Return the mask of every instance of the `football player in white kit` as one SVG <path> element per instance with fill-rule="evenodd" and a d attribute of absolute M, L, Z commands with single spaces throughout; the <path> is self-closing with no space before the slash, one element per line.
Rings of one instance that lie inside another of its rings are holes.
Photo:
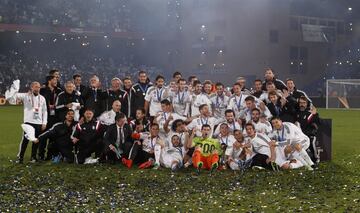
<path fill-rule="evenodd" d="M 246 108 L 245 99 L 247 96 L 248 95 L 243 94 L 241 90 L 241 85 L 237 83 L 236 82 L 233 86 L 234 95 L 230 98 L 228 106 L 228 109 L 232 109 L 234 111 L 236 119 L 237 118 L 245 119 L 245 109 Z"/>
<path fill-rule="evenodd" d="M 167 133 L 168 133 L 164 128 L 164 124 L 167 123 L 167 125 L 172 125 L 172 122 L 177 119 L 186 120 L 187 118 L 180 115 L 171 111 L 171 102 L 168 100 L 166 99 L 161 101 L 161 112 L 158 112 L 154 120 L 154 122 L 159 124 L 160 132 L 159 131 L 159 136 L 163 139 L 165 139 L 167 137 Z"/>
<path fill-rule="evenodd" d="M 244 139 L 244 135 L 242 134 L 241 130 L 235 130 L 234 133 L 235 141 L 232 148 L 228 158 L 227 163 L 232 170 L 244 170 L 252 166 L 252 158 L 254 155 L 253 151 L 252 153 L 252 148 L 251 143 L 245 143 Z"/>
<path fill-rule="evenodd" d="M 147 113 L 148 111 L 151 117 L 152 117 L 156 116 L 158 112 L 161 112 L 161 101 L 169 98 L 170 94 L 169 88 L 165 87 L 164 82 L 165 84 L 165 80 L 163 76 L 160 75 L 156 77 L 156 85 L 152 86 L 148 89 L 144 98 L 145 100 L 144 107 Z"/>
<path fill-rule="evenodd" d="M 309 147 L 310 141 L 309 137 L 304 134 L 301 129 L 294 124 L 289 122 L 282 122 L 279 117 L 275 117 L 271 120 L 273 127 L 273 131 L 271 137 L 277 140 L 277 144 L 283 147 L 283 149 L 287 151 L 287 155 L 291 155 L 296 161 L 300 161 L 302 165 L 306 167 L 309 171 L 314 169 L 312 167 L 314 164 L 309 156 L 306 151 Z M 295 167 L 289 166 L 291 168 L 296 168 L 300 166 L 300 163 L 293 166 Z"/>
<path fill-rule="evenodd" d="M 211 113 L 207 104 L 203 104 L 199 106 L 200 114 L 200 116 L 199 117 L 192 120 L 191 123 L 188 124 L 187 128 L 190 130 L 196 129 L 196 136 L 200 137 L 201 135 L 201 131 L 200 131 L 203 125 L 207 124 L 208 125 L 211 127 L 211 132 L 209 137 L 212 137 L 215 125 L 217 125 L 219 122 L 216 118 L 211 116 Z"/>
<path fill-rule="evenodd" d="M 252 158 L 252 165 L 254 166 L 258 166 L 272 170 L 278 170 L 280 165 L 284 163 L 281 159 L 282 158 L 277 158 L 276 143 L 274 140 L 272 140 L 267 136 L 263 134 L 259 133 L 257 133 L 253 124 L 248 122 L 245 126 L 246 131 L 247 135 L 246 141 L 251 144 L 252 148 L 252 150 L 255 154 Z"/>
<path fill-rule="evenodd" d="M 264 135 L 269 135 L 271 132 L 272 134 L 272 127 L 270 123 L 270 122 L 265 119 L 261 119 L 260 116 L 261 116 L 260 111 L 258 108 L 253 108 L 251 112 L 251 120 L 248 122 L 251 122 L 255 127 L 256 132 L 266 134 Z M 245 129 L 243 133 L 246 135 L 246 132 Z"/>
<path fill-rule="evenodd" d="M 160 165 L 166 168 L 171 168 L 171 171 L 174 172 L 176 171 L 183 166 L 183 161 L 186 151 L 185 152 L 185 148 L 186 147 L 181 144 L 181 140 L 179 136 L 174 134 L 170 139 L 171 141 L 168 143 L 171 144 L 171 147 L 166 147 L 168 146 L 163 147 L 160 151 L 158 149 L 155 153 L 155 155 L 159 155 L 160 163 Z"/>
<path fill-rule="evenodd" d="M 216 119 L 221 120 L 219 119 L 224 119 L 225 112 L 227 108 L 229 101 L 230 98 L 225 94 L 224 89 L 224 85 L 221 83 L 216 83 L 215 88 L 216 86 L 216 95 L 212 96 L 210 99 L 210 100 L 212 103 L 212 109 L 213 115 Z"/>
<path fill-rule="evenodd" d="M 227 124 L 228 123 L 222 123 L 218 126 L 220 126 L 220 132 L 218 136 L 218 139 L 220 143 L 221 147 L 221 148 L 223 151 L 222 156 L 221 154 L 220 162 L 223 167 L 221 168 L 225 168 L 225 165 L 232 152 L 233 148 L 233 145 L 236 140 L 232 134 L 230 134 L 229 128 Z"/>
<path fill-rule="evenodd" d="M 171 93 L 171 99 L 174 112 L 180 115 L 185 117 L 189 116 L 189 114 L 191 98 L 190 92 L 187 90 L 186 89 L 186 80 L 184 79 L 179 79 L 177 83 L 177 91 Z"/>
<path fill-rule="evenodd" d="M 241 119 L 239 119 L 235 120 L 235 115 L 233 110 L 229 109 L 228 108 L 225 112 L 225 118 L 226 122 L 224 122 L 228 125 L 230 133 L 233 134 L 234 131 L 237 130 L 241 130 L 243 129 L 241 125 L 242 123 Z M 213 134 L 216 138 L 220 132 L 220 126 L 217 126 Z"/>
<path fill-rule="evenodd" d="M 202 87 L 201 82 L 197 80 L 198 81 L 194 81 L 193 86 L 193 90 L 191 98 L 191 115 L 192 117 L 197 116 L 200 114 L 200 109 L 199 109 L 201 105 L 206 104 L 209 108 L 211 111 L 211 102 L 207 95 L 202 92 Z"/>

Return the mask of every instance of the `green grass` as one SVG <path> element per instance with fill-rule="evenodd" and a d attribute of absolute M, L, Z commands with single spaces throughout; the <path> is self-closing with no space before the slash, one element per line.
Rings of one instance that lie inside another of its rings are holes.
<path fill-rule="evenodd" d="M 70 165 L 64 164 L 54 165 L 47 163 L 17 165 L 11 162 L 16 156 L 21 135 L 20 125 L 22 121 L 22 107 L 0 107 L 0 114 L 0 212 L 7 211 L 37 211 L 56 210 L 65 212 L 82 211 L 116 211 L 147 212 L 170 211 L 191 212 L 206 211 L 217 212 L 222 210 L 227 211 L 237 211 L 266 212 L 279 211 L 292 212 L 296 211 L 315 212 L 360 212 L 360 135 L 359 131 L 360 123 L 360 111 L 320 110 L 322 118 L 333 118 L 333 158 L 332 162 L 321 163 L 320 169 L 315 172 L 300 170 L 274 172 L 264 171 L 258 172 L 250 171 L 242 175 L 228 171 L 217 172 L 211 177 L 205 172 L 198 177 L 194 176 L 194 170 L 187 170 L 172 174 L 167 170 L 163 169 L 159 171 L 147 170 L 143 171 L 135 169 L 128 170 L 121 166 L 97 165 Z M 25 160 L 29 159 L 29 149 Z"/>

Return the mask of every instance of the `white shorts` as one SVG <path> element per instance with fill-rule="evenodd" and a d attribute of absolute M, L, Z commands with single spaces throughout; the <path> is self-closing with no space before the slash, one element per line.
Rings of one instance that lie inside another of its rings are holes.
<path fill-rule="evenodd" d="M 287 146 L 277 146 L 275 149 L 276 156 L 275 161 L 275 163 L 281 167 L 283 165 L 288 162 L 288 160 L 285 155 L 285 147 Z"/>

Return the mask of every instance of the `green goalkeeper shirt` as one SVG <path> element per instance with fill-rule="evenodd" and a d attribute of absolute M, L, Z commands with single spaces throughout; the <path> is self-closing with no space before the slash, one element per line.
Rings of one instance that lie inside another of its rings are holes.
<path fill-rule="evenodd" d="M 219 155 L 223 154 L 222 153 L 222 150 L 219 142 L 217 139 L 209 138 L 203 139 L 205 138 L 199 137 L 195 137 L 192 141 L 192 146 L 199 147 L 201 147 L 201 151 L 202 155 L 206 157 L 210 155 L 215 150 L 217 150 Z"/>

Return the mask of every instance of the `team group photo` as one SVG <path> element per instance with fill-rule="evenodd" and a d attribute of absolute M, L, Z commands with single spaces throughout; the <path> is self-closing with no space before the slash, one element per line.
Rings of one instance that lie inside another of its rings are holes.
<path fill-rule="evenodd" d="M 227 212 L 231 211 L 244 212 L 360 212 L 360 136 L 359 132 L 360 118 L 360 35 L 358 26 L 360 5 L 356 1 L 340 2 L 302 0 L 298 1 L 261 0 L 256 2 L 247 0 L 231 1 L 194 0 L 188 1 L 173 0 L 161 1 L 92 0 L 88 1 L 38 0 L 31 2 L 0 0 L 0 114 L 2 118 L 0 142 L 0 212 Z"/>

